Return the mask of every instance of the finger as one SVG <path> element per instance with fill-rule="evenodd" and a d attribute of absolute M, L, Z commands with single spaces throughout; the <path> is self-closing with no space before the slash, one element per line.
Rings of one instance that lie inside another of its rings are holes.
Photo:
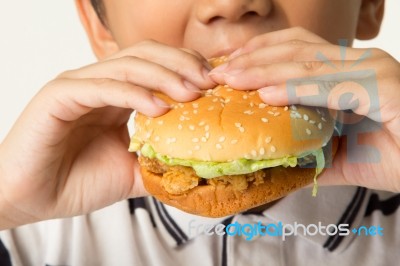
<path fill-rule="evenodd" d="M 129 56 L 127 56 L 122 58 L 114 59 L 95 64 L 76 70 L 69 71 L 61 75 L 60 77 L 74 79 L 97 78 L 101 78 L 112 79 L 124 82 L 129 82 L 138 86 L 155 90 L 160 91 L 168 95 L 172 98 L 178 101 L 184 102 L 196 99 L 200 96 L 201 92 L 198 87 L 178 74 L 160 65 L 145 60 L 140 58 Z"/>
<path fill-rule="evenodd" d="M 292 40 L 290 41 L 270 46 L 266 46 L 238 56 L 233 59 L 228 61 L 226 65 L 218 67 L 212 70 L 209 75 L 216 75 L 235 70 L 245 69 L 249 67 L 265 64 L 269 64 L 282 62 L 299 61 L 313 61 L 317 60 L 326 62 L 338 60 L 344 60 L 344 54 L 346 60 L 360 60 L 366 57 L 371 58 L 374 56 L 378 56 L 379 53 L 371 50 L 372 49 L 361 49 L 345 48 L 345 50 L 340 46 L 328 44 L 320 44 L 312 43 L 300 40 Z"/>
<path fill-rule="evenodd" d="M 59 79 L 50 83 L 41 93 L 41 100 L 35 103 L 43 107 L 40 109 L 47 108 L 49 115 L 63 121 L 74 121 L 88 113 L 95 108 L 99 108 L 109 106 L 124 108 L 134 109 L 148 116 L 159 116 L 169 110 L 169 105 L 162 100 L 156 97 L 149 91 L 141 87 L 132 84 L 111 79 L 82 79 L 78 80 L 66 79 Z"/>
<path fill-rule="evenodd" d="M 232 59 L 242 54 L 251 52 L 262 47 L 274 45 L 290 41 L 296 40 L 300 40 L 312 43 L 329 43 L 326 40 L 311 32 L 300 27 L 296 27 L 272 32 L 257 36 L 248 41 L 244 46 L 235 51 L 230 55 L 229 59 Z"/>
<path fill-rule="evenodd" d="M 192 82 L 201 88 L 208 89 L 215 85 L 211 79 L 207 75 L 211 68 L 207 60 L 197 52 L 189 49 L 179 49 L 151 40 L 146 40 L 130 48 L 124 50 L 110 57 L 109 59 L 114 59 L 129 56 L 139 57 L 145 60 L 150 61 L 163 66 L 174 72 L 178 73 L 186 79 Z"/>

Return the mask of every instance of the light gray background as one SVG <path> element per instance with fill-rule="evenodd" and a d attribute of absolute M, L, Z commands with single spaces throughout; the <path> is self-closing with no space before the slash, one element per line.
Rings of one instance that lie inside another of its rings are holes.
<path fill-rule="evenodd" d="M 39 89 L 58 74 L 65 70 L 79 67 L 94 62 L 95 59 L 91 51 L 75 10 L 74 1 L 70 0 L 42 0 L 38 1 L 24 0 L 15 0 L 0 2 L 0 74 L 1 79 L 0 92 L 0 140 L 3 139 L 24 107 Z M 375 40 L 366 42 L 356 42 L 354 47 L 378 47 L 387 51 L 400 61 L 400 16 L 400 0 L 386 0 L 386 12 L 381 33 Z"/>

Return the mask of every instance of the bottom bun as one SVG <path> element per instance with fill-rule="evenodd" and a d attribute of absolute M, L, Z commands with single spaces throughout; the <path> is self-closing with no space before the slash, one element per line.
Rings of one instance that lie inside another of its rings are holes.
<path fill-rule="evenodd" d="M 189 213 L 209 217 L 220 217 L 229 215 L 244 211 L 278 199 L 288 194 L 293 191 L 312 183 L 316 171 L 315 168 L 303 168 L 297 167 L 293 168 L 276 167 L 266 170 L 269 172 L 263 183 L 256 185 L 252 183 L 243 191 L 234 190 L 232 186 L 223 184 L 209 185 L 201 185 L 196 187 L 185 193 L 177 195 L 169 194 L 164 188 L 161 183 L 162 175 L 151 172 L 142 166 L 141 171 L 144 184 L 147 191 L 160 201 Z"/>
<path fill-rule="evenodd" d="M 161 184 L 162 174 L 157 174 L 150 171 L 146 167 L 141 167 L 141 172 L 145 188 L 149 193 L 162 202 L 166 204 L 177 208 L 189 213 L 209 217 L 221 217 L 238 213 L 273 201 L 283 197 L 294 191 L 306 186 L 312 183 L 316 172 L 316 168 L 286 167 L 276 167 L 264 169 L 267 173 L 263 183 L 259 184 L 249 183 L 249 186 L 243 191 L 237 191 L 230 185 L 219 183 L 212 185 L 199 185 L 182 194 L 174 195 L 167 192 Z M 336 154 L 339 144 L 338 137 L 333 137 L 327 147 L 333 148 L 324 150 L 325 156 L 333 156 L 329 160 Z"/>

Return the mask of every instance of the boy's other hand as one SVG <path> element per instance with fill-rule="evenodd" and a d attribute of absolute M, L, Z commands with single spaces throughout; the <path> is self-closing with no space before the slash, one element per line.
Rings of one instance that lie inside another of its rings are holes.
<path fill-rule="evenodd" d="M 168 111 L 169 106 L 160 99 L 153 96 L 152 91 L 161 91 L 177 101 L 190 101 L 200 96 L 200 88 L 209 89 L 215 85 L 208 76 L 210 67 L 205 59 L 195 52 L 188 50 L 172 48 L 152 41 L 145 41 L 123 51 L 106 60 L 75 70 L 67 71 L 48 83 L 30 102 L 0 146 L 0 229 L 52 218 L 72 216 L 87 213 L 127 198 L 141 196 L 146 194 L 141 181 L 136 155 L 128 152 L 129 139 L 127 122 L 133 110 L 152 116 L 159 116 Z"/>
<path fill-rule="evenodd" d="M 310 32 L 300 28 L 293 28 L 261 35 L 254 38 L 231 55 L 229 62 L 211 71 L 210 75 L 215 81 L 225 83 L 235 88 L 250 89 L 258 89 L 261 97 L 266 103 L 279 106 L 293 104 L 299 104 L 324 107 L 337 110 L 352 110 L 352 115 L 348 112 L 344 113 L 344 135 L 332 166 L 321 175 L 319 184 L 336 185 L 347 184 L 391 191 L 400 192 L 400 112 L 400 63 L 380 49 L 358 49 L 331 44 Z"/>

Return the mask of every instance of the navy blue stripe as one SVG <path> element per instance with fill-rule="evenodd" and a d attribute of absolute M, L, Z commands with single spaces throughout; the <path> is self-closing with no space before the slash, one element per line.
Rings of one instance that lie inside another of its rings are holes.
<path fill-rule="evenodd" d="M 225 233 L 223 236 L 222 241 L 222 251 L 221 262 L 221 266 L 226 266 L 228 265 L 227 256 L 228 258 L 227 249 L 227 242 L 228 234 Z M 223 221 L 222 222 L 225 226 L 225 228 L 231 223 L 234 217 L 235 216 L 230 216 L 232 217 L 229 217 Z"/>
<path fill-rule="evenodd" d="M 175 221 L 169 214 L 165 208 L 164 204 L 160 203 L 159 203 L 162 210 L 165 216 L 169 221 L 171 224 L 175 229 L 180 236 L 186 241 L 188 241 L 188 237 L 187 236 L 182 230 L 176 223 Z"/>
<path fill-rule="evenodd" d="M 376 193 L 374 193 L 370 196 L 369 201 L 366 210 L 365 216 L 367 216 L 371 215 L 373 211 L 379 210 L 386 216 L 393 214 L 399 207 L 400 205 L 400 194 L 396 194 L 396 195 L 387 199 L 381 201 Z"/>
<path fill-rule="evenodd" d="M 184 239 L 180 236 L 177 233 L 170 225 L 161 211 L 161 209 L 158 202 L 154 197 L 153 200 L 156 210 L 160 219 L 167 231 L 176 242 L 178 246 L 182 245 L 184 243 Z"/>
<path fill-rule="evenodd" d="M 358 187 L 355 194 L 352 199 L 350 203 L 347 207 L 345 211 L 337 224 L 337 226 L 340 224 L 349 224 L 350 229 L 361 207 L 365 197 L 366 193 L 366 188 Z M 338 234 L 335 235 L 331 236 L 330 236 L 323 246 L 325 248 L 332 252 L 333 251 L 337 248 L 344 238 L 346 236 L 342 236 Z"/>
<path fill-rule="evenodd" d="M 10 255 L 8 251 L 0 239 L 0 265 L 3 266 L 12 266 L 11 261 Z"/>
<path fill-rule="evenodd" d="M 156 227 L 156 223 L 155 223 L 153 215 L 149 208 L 147 203 L 146 202 L 147 197 L 141 197 L 139 198 L 132 198 L 128 199 L 129 209 L 131 214 L 133 215 L 135 214 L 135 210 L 140 208 L 146 210 L 149 215 L 151 222 L 154 228 Z"/>

